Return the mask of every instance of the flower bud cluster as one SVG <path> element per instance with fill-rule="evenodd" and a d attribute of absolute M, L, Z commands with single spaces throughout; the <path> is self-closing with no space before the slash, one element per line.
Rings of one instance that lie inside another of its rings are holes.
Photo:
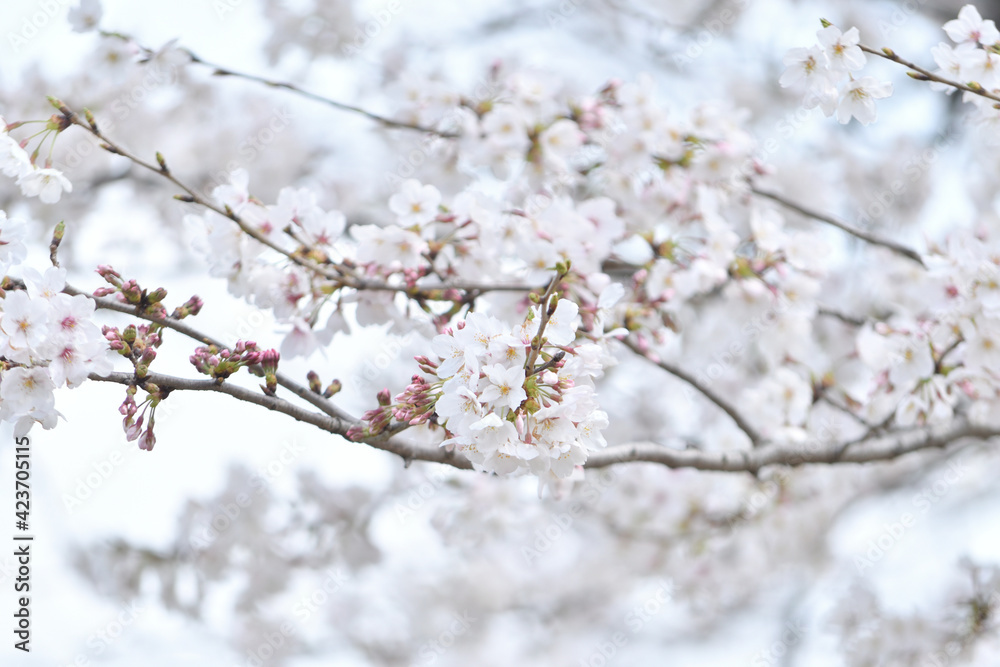
<path fill-rule="evenodd" d="M 155 423 L 155 412 L 156 408 L 169 392 L 150 382 L 146 382 L 143 387 L 148 394 L 142 404 L 137 404 L 134 397 L 137 392 L 137 385 L 130 385 L 126 391 L 126 399 L 119 408 L 119 412 L 124 415 L 123 426 L 128 441 L 138 441 L 139 449 L 151 451 L 155 445 L 156 439 L 153 431 Z M 148 409 L 149 419 L 144 430 L 143 427 Z"/>
<path fill-rule="evenodd" d="M 120 331 L 117 327 L 103 326 L 102 332 L 111 350 L 130 360 L 134 367 L 136 376 L 141 379 L 146 377 L 149 372 L 149 366 L 156 357 L 156 350 L 163 341 L 159 333 L 159 326 L 154 324 L 143 324 L 139 325 L 129 325 Z"/>
<path fill-rule="evenodd" d="M 167 318 L 167 312 L 162 303 L 168 292 L 163 288 L 157 288 L 151 292 L 141 288 L 135 279 L 124 280 L 118 272 L 108 265 L 99 265 L 96 272 L 113 287 L 98 288 L 94 292 L 94 296 L 102 297 L 115 294 L 117 299 L 123 303 L 137 307 L 142 314 L 163 318 Z M 186 308 L 189 314 L 196 314 L 203 304 L 196 295 L 181 308 Z"/>
<path fill-rule="evenodd" d="M 266 353 L 259 349 L 254 341 L 242 341 L 237 342 L 232 350 L 211 345 L 198 347 L 189 359 L 192 364 L 200 373 L 210 376 L 218 382 L 221 382 L 242 368 L 262 364 Z"/>

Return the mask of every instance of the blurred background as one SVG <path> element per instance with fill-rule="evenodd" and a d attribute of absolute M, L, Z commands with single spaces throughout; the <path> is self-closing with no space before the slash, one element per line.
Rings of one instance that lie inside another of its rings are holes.
<path fill-rule="evenodd" d="M 121 432 L 120 387 L 94 384 L 56 396 L 65 420 L 55 431 L 32 430 L 34 632 L 30 657 L 3 646 L 3 665 L 280 665 L 288 667 L 383 665 L 996 665 L 1000 659 L 994 619 L 979 612 L 1000 602 L 999 457 L 980 443 L 882 465 L 773 471 L 759 478 L 634 465 L 589 475 L 566 501 L 539 500 L 532 480 L 501 480 L 419 463 L 404 469 L 398 459 L 220 396 L 172 396 L 157 413 L 158 445 L 142 453 Z M 939 26 L 958 13 L 959 2 L 700 1 L 584 0 L 523 1 L 179 0 L 163 4 L 104 0 L 100 26 L 161 52 L 141 65 L 125 40 L 71 31 L 64 0 L 6 0 L 0 13 L 0 112 L 8 121 L 49 116 L 46 94 L 93 110 L 107 133 L 143 157 L 161 150 L 175 172 L 208 193 L 234 168 L 248 169 L 253 194 L 270 203 L 285 184 L 314 189 L 323 208 L 340 208 L 352 222 L 378 222 L 400 176 L 408 177 L 402 157 L 423 140 L 288 93 L 184 64 L 175 47 L 186 47 L 210 63 L 294 83 L 323 95 L 392 116 L 411 95 L 443 100 L 454 90 L 470 95 L 493 67 L 526 72 L 541 91 L 594 93 L 611 80 L 651 76 L 659 102 L 680 116 L 706 101 L 746 111 L 745 125 L 758 141 L 781 140 L 767 160 L 781 189 L 817 208 L 916 245 L 959 225 L 996 225 L 997 155 L 964 122 L 962 105 L 879 61 L 867 68 L 896 87 L 872 127 L 840 126 L 777 85 L 787 48 L 812 45 L 820 17 L 861 30 L 862 40 L 931 67 L 930 48 L 946 38 Z M 80 131 L 61 136 L 54 157 L 75 188 L 54 207 L 23 199 L 9 179 L 0 179 L 0 209 L 35 222 L 37 269 L 45 268 L 50 230 L 59 219 L 68 223 L 61 259 L 80 289 L 97 288 L 96 263 L 108 264 L 147 287 L 164 285 L 179 302 L 196 293 L 207 303 L 196 324 L 220 339 L 280 344 L 272 316 L 230 296 L 189 250 L 182 217 L 191 211 L 164 182 L 102 152 Z M 309 369 L 345 382 L 338 404 L 359 415 L 383 386 L 401 388 L 413 370 L 404 362 L 427 344 L 352 322 L 356 334 L 285 370 L 299 378 Z M 600 397 L 627 418 L 611 426 L 609 442 L 690 422 L 656 377 L 624 364 L 604 378 Z M 191 348 L 177 339 L 163 346 L 162 367 L 184 367 Z M 910 186 L 878 215 L 864 215 L 904 173 Z M 0 555 L 4 610 L 12 607 L 13 558 Z M 7 425 L 0 428 L 0 470 L 11 470 L 13 438 Z M 449 175 L 428 165 L 416 172 L 445 189 Z M 1000 18 L 1000 2 L 979 2 L 984 17 Z M 859 280 L 841 291 L 880 290 L 879 283 Z M 0 496 L 12 498 L 12 474 L 1 475 Z M 699 425 L 701 440 L 712 440 L 714 425 Z"/>

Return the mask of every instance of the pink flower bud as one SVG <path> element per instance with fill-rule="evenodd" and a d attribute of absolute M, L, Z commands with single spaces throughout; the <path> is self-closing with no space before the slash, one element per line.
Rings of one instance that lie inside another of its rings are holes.
<path fill-rule="evenodd" d="M 121 280 L 121 275 L 110 266 L 108 265 L 98 265 L 96 272 L 100 274 L 106 281 L 113 282 L 108 278 L 112 277 Z"/>
<path fill-rule="evenodd" d="M 279 352 L 274 349 L 271 349 L 264 351 L 263 356 L 260 362 L 266 374 L 272 374 L 276 372 L 277 367 L 280 356 Z"/>
<path fill-rule="evenodd" d="M 156 440 L 151 427 L 142 434 L 138 444 L 140 450 L 151 451 L 155 444 Z"/>

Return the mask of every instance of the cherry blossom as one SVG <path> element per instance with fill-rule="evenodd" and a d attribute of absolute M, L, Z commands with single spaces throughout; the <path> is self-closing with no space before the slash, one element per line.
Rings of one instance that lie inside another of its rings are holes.
<path fill-rule="evenodd" d="M 977 42 L 985 46 L 991 46 L 1000 41 L 1000 34 L 993 20 L 983 20 L 975 6 L 970 4 L 962 7 L 957 18 L 946 22 L 943 27 L 949 38 L 956 43 Z"/>
<path fill-rule="evenodd" d="M 388 43 L 390 7 L 362 26 L 348 4 L 264 1 L 269 59 L 312 85 L 304 87 L 208 63 L 179 41 L 152 49 L 106 25 L 79 81 L 51 81 L 42 72 L 26 75 L 25 94 L 62 85 L 67 100 L 86 99 L 94 114 L 53 99 L 54 115 L 0 123 L 0 164 L 11 209 L 31 222 L 0 217 L 0 418 L 21 433 L 55 426 L 63 391 L 106 381 L 126 388 L 120 411 L 125 439 L 146 452 L 171 446 L 155 426 L 161 403 L 189 389 L 248 404 L 403 460 L 382 489 L 332 493 L 304 474 L 310 498 L 282 515 L 265 513 L 268 494 L 254 495 L 243 524 L 213 545 L 173 546 L 204 582 L 224 571 L 277 595 L 291 559 L 273 561 L 272 534 L 249 546 L 265 560 L 230 559 L 234 543 L 283 522 L 303 522 L 301 534 L 280 534 L 296 563 L 333 560 L 315 526 L 337 520 L 336 548 L 370 568 L 383 544 L 426 530 L 449 558 L 445 584 L 430 587 L 404 563 L 393 609 L 427 609 L 426 618 L 388 624 L 356 599 L 384 599 L 368 576 L 328 602 L 332 614 L 356 614 L 336 630 L 359 633 L 359 654 L 406 662 L 458 589 L 485 620 L 469 637 L 512 636 L 498 662 L 523 663 L 538 643 L 517 628 L 514 609 L 539 608 L 560 639 L 537 661 L 594 663 L 575 639 L 612 626 L 642 593 L 630 583 L 666 571 L 683 579 L 675 610 L 649 622 L 688 618 L 699 634 L 726 613 L 745 613 L 780 571 L 818 573 L 852 563 L 826 531 L 884 489 L 935 489 L 937 464 L 967 454 L 990 475 L 989 445 L 1000 427 L 1000 244 L 994 229 L 996 159 L 983 147 L 999 137 L 997 29 L 969 5 L 943 27 L 952 42 L 915 55 L 898 33 L 863 36 L 857 27 L 823 24 L 815 44 L 790 48 L 778 81 L 751 81 L 749 72 L 774 72 L 775 52 L 761 68 L 718 68 L 710 86 L 675 87 L 698 63 L 598 83 L 580 80 L 525 65 L 519 49 L 499 60 L 461 59 L 471 87 L 417 69 L 406 47 L 368 40 L 377 25 Z M 972 654 L 973 629 L 991 630 L 993 605 L 963 588 L 965 602 L 937 601 L 963 621 L 897 616 L 860 592 L 832 620 L 847 662 L 919 664 L 947 646 Z M 346 113 L 381 130 L 344 139 L 323 122 L 298 122 L 256 159 L 240 148 L 241 137 L 260 138 L 257 110 L 274 107 L 255 87 L 310 105 L 322 98 L 318 62 L 358 54 L 364 41 L 378 72 L 346 79 L 352 97 L 308 113 Z M 221 279 L 207 318 L 194 319 L 206 303 L 98 265 L 101 284 L 78 254 L 110 229 L 110 252 L 169 252 L 178 219 L 186 226 L 185 274 Z M 914 119 L 893 108 L 881 130 L 805 124 L 802 108 L 866 126 L 876 120 L 876 101 L 898 91 L 918 95 L 923 87 L 963 93 L 972 115 L 945 115 L 944 97 L 929 106 L 950 131 L 938 140 L 905 136 Z M 633 20 L 658 36 L 649 46 L 626 30 L 622 60 L 642 49 L 681 55 L 670 35 L 684 6 L 645 8 L 635 16 L 577 3 L 572 20 Z M 171 579 L 170 561 L 147 545 L 123 553 L 125 580 Z M 384 528 L 413 509 L 403 496 L 425 470 L 454 475 L 419 497 L 424 514 L 401 531 Z M 247 323 L 219 314 L 226 298 L 262 312 L 259 343 L 242 338 Z M 605 471 L 613 480 L 567 524 L 558 497 L 580 498 Z M 70 14 L 74 29 L 92 32 L 103 20 L 99 1 L 84 0 Z M 135 181 L 134 217 L 94 215 L 96 202 L 117 202 Z M 190 354 L 187 374 L 171 375 L 163 339 Z M 767 85 L 796 89 L 802 103 L 776 107 Z M 900 74 L 891 84 L 868 75 L 869 57 Z M 14 98 L 7 114 L 33 114 L 40 100 Z M 142 90 L 150 99 L 122 114 L 125 90 Z M 961 207 L 940 206 L 942 188 L 968 194 Z M 456 643 L 447 664 L 479 664 Z M 76 137 L 107 147 L 83 156 Z M 603 618 L 578 600 L 607 601 Z M 763 541 L 768 532 L 797 535 L 796 540 Z M 247 608 L 264 609 L 274 600 L 248 598 Z M 61 197 L 75 186 L 95 197 Z M 348 335 L 365 343 L 344 354 Z M 254 616 L 248 636 L 270 621 Z M 858 25 L 875 25 L 859 6 Z M 300 54 L 281 46 L 294 35 Z M 191 503 L 185 522 L 206 507 Z M 813 599 L 794 589 L 788 600 Z"/>
<path fill-rule="evenodd" d="M 824 53 L 827 57 L 830 70 L 837 72 L 858 70 L 865 66 L 866 59 L 859 46 L 860 35 L 858 30 L 855 26 L 842 33 L 840 29 L 833 25 L 825 27 L 816 33 Z"/>
<path fill-rule="evenodd" d="M 7 134 L 0 132 L 0 170 L 7 176 L 17 178 L 30 172 L 32 167 L 28 154 L 14 139 Z M 4 120 L 0 117 L 0 126 Z"/>
<path fill-rule="evenodd" d="M 837 118 L 840 123 L 847 124 L 853 116 L 863 125 L 867 125 L 876 120 L 876 110 L 873 100 L 889 97 L 892 92 L 892 84 L 885 82 L 880 82 L 873 77 L 866 76 L 849 82 L 846 87 L 837 109 Z"/>
<path fill-rule="evenodd" d="M 24 242 L 27 231 L 27 226 L 24 220 L 16 218 L 8 218 L 5 211 L 0 210 L 0 272 L 5 274 L 10 267 L 23 261 L 27 254 L 27 248 Z"/>
<path fill-rule="evenodd" d="M 956 48 L 943 42 L 931 49 L 931 53 L 939 68 L 934 74 L 956 80 L 964 78 L 962 62 L 968 62 L 970 53 L 976 50 L 976 45 L 969 43 L 961 43 Z M 932 90 L 942 91 L 948 94 L 954 93 L 956 88 L 937 82 L 931 82 L 929 85 Z"/>
<path fill-rule="evenodd" d="M 516 409 L 527 397 L 522 385 L 525 379 L 523 368 L 518 367 L 506 368 L 500 364 L 495 364 L 482 367 L 482 371 L 486 376 L 487 383 L 480 395 L 481 400 L 490 407 L 505 407 L 512 410 Z"/>
<path fill-rule="evenodd" d="M 46 429 L 54 428 L 59 414 L 55 409 L 55 402 L 53 392 L 55 386 L 46 369 L 41 367 L 26 368 L 22 367 L 15 367 L 4 373 L 0 387 L 0 413 L 4 421 L 14 422 L 14 435 L 19 437 L 26 434 L 35 423 L 40 423 Z"/>
<path fill-rule="evenodd" d="M 47 340 L 50 310 L 44 300 L 32 299 L 24 291 L 16 291 L 7 295 L 3 300 L 3 313 L 0 319 L 0 330 L 4 335 L 2 344 L 11 356 L 25 363 Z"/>
<path fill-rule="evenodd" d="M 23 173 L 18 177 L 17 182 L 20 186 L 23 194 L 28 197 L 38 197 L 43 203 L 52 204 L 59 201 L 64 192 L 72 192 L 72 184 L 60 171 L 52 168 L 37 168 Z"/>
<path fill-rule="evenodd" d="M 69 21 L 75 32 L 87 32 L 96 29 L 101 20 L 103 13 L 100 0 L 80 0 L 78 5 L 70 9 L 68 17 Z"/>
<path fill-rule="evenodd" d="M 405 227 L 413 225 L 421 226 L 431 221 L 437 217 L 441 198 L 440 192 L 432 185 L 422 185 L 418 180 L 408 179 L 401 186 L 399 191 L 389 199 L 389 209 L 398 216 L 399 223 Z"/>

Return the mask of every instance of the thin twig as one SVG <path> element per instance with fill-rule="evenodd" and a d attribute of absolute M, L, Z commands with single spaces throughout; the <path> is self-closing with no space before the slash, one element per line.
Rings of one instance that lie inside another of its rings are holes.
<path fill-rule="evenodd" d="M 987 91 L 976 83 L 972 85 L 965 84 L 944 78 L 900 57 L 890 48 L 877 49 L 859 43 L 860 50 L 899 64 L 919 74 L 917 75 L 910 74 L 911 78 L 926 81 L 931 81 L 945 85 L 995 101 L 1000 103 L 1000 97 Z"/>
<path fill-rule="evenodd" d="M 212 74 L 218 76 L 232 76 L 260 83 L 270 87 L 285 89 L 304 97 L 327 105 L 337 109 L 362 115 L 387 127 L 398 129 L 409 129 L 436 135 L 445 138 L 456 138 L 461 135 L 416 124 L 393 120 L 357 106 L 339 102 L 301 88 L 293 84 L 269 79 L 256 75 L 236 71 L 207 62 L 188 49 L 183 49 L 191 58 L 192 62 L 212 69 Z"/>
<path fill-rule="evenodd" d="M 120 312 L 169 328 L 205 345 L 213 345 L 221 349 L 230 346 L 217 340 L 174 318 L 162 318 L 140 311 L 138 307 L 123 303 L 111 298 L 94 296 L 67 284 L 63 290 L 69 295 L 82 295 L 94 301 L 98 308 Z M 331 417 L 339 420 L 354 421 L 347 413 L 342 411 L 322 396 L 295 382 L 280 372 L 275 375 L 278 385 L 293 393 Z"/>
<path fill-rule="evenodd" d="M 693 468 L 702 470 L 759 473 L 762 467 L 773 465 L 798 466 L 808 464 L 862 463 L 891 460 L 906 454 L 930 448 L 943 448 L 958 440 L 969 438 L 986 439 L 1000 436 L 1000 431 L 964 424 L 936 436 L 927 432 L 909 442 L 903 437 L 913 433 L 883 435 L 872 443 L 862 438 L 829 448 L 812 445 L 771 445 L 758 449 L 723 452 L 692 449 L 678 450 L 651 443 L 639 443 L 612 447 L 590 455 L 584 467 L 595 468 L 630 462 L 658 463 L 673 468 Z M 311 412 L 290 402 L 227 382 L 180 378 L 152 372 L 139 381 L 133 373 L 113 373 L 107 376 L 89 375 L 91 380 L 116 383 L 126 385 L 152 383 L 171 390 L 210 391 L 221 393 L 283 414 L 341 436 L 359 423 L 351 418 Z M 472 469 L 471 463 L 461 455 L 440 447 L 421 446 L 402 440 L 392 432 L 360 442 L 377 449 L 398 455 L 407 463 L 417 460 L 440 463 L 460 469 Z"/>
<path fill-rule="evenodd" d="M 720 408 L 728 415 L 741 431 L 746 434 L 755 448 L 760 446 L 763 441 L 762 437 L 730 403 L 692 375 L 679 367 L 664 361 L 653 358 L 645 352 L 632 340 L 625 338 L 621 341 L 632 351 L 655 364 L 667 372 L 682 380 L 696 389 L 709 400 Z"/>
<path fill-rule="evenodd" d="M 549 301 L 557 286 L 566 275 L 558 270 L 539 299 L 539 304 L 540 320 L 537 332 L 531 343 L 531 347 L 525 363 L 525 369 L 527 376 L 532 375 L 534 370 L 534 364 L 541 349 L 545 329 L 549 319 Z"/>
<path fill-rule="evenodd" d="M 447 284 L 424 286 L 395 285 L 382 281 L 362 278 L 355 275 L 348 267 L 340 265 L 323 266 L 300 254 L 288 251 L 248 224 L 243 218 L 227 207 L 223 208 L 205 198 L 175 176 L 166 165 L 165 160 L 156 164 L 143 160 L 112 140 L 97 127 L 81 119 L 77 113 L 62 105 L 58 108 L 69 121 L 85 130 L 101 141 L 105 150 L 120 156 L 145 169 L 166 179 L 184 192 L 181 200 L 201 206 L 233 221 L 244 233 L 298 265 L 341 286 L 363 291 L 386 291 L 402 293 L 409 297 L 437 301 L 450 301 L 445 292 L 453 289 L 466 294 L 474 292 L 506 291 L 525 292 L 533 290 L 535 286 L 523 284 L 488 284 L 473 282 L 459 282 Z"/>
<path fill-rule="evenodd" d="M 138 157 L 114 142 L 95 125 L 81 119 L 78 114 L 61 103 L 59 109 L 67 120 L 87 131 L 102 142 L 102 148 L 110 153 L 122 156 L 139 166 L 163 177 L 186 193 L 182 200 L 191 203 L 195 203 L 235 222 L 242 231 L 262 244 L 284 256 L 288 259 L 318 274 L 333 280 L 343 281 L 346 277 L 341 274 L 302 257 L 298 257 L 281 247 L 257 230 L 253 228 L 229 208 L 223 208 L 207 200 L 190 187 L 175 177 L 158 154 L 158 164 L 153 164 Z"/>
<path fill-rule="evenodd" d="M 813 210 L 791 201 L 781 195 L 759 189 L 755 186 L 751 186 L 751 191 L 758 195 L 772 200 L 791 210 L 795 211 L 803 215 L 835 227 L 870 244 L 884 247 L 910 259 L 926 269 L 926 265 L 919 253 L 896 242 L 880 238 L 861 230 L 852 227 L 828 215 Z"/>
<path fill-rule="evenodd" d="M 408 129 L 432 134 L 446 138 L 455 138 L 460 135 L 412 123 L 394 120 L 357 106 L 334 100 L 302 88 L 292 83 L 274 80 L 261 76 L 237 71 L 206 61 L 186 47 L 177 47 L 190 58 L 192 63 L 210 69 L 215 76 L 228 76 L 245 79 L 271 87 L 285 89 L 308 99 L 325 104 L 336 109 L 361 115 L 387 127 L 399 129 Z M 140 44 L 133 38 L 122 33 L 101 31 L 101 36 L 119 39 L 134 44 L 147 56 L 155 54 L 154 50 Z"/>
<path fill-rule="evenodd" d="M 866 318 L 857 317 L 844 313 L 841 311 L 828 307 L 820 306 L 817 311 L 818 314 L 840 320 L 846 324 L 858 327 L 862 326 L 866 323 Z"/>
<path fill-rule="evenodd" d="M 1000 437 L 1000 431 L 966 424 L 961 424 L 937 436 L 926 433 L 914 439 L 886 437 L 867 442 L 867 446 L 856 446 L 845 452 L 842 445 L 830 448 L 796 444 L 784 445 L 772 445 L 758 449 L 721 452 L 710 452 L 692 449 L 680 450 L 649 443 L 639 443 L 610 447 L 603 451 L 592 453 L 585 464 L 585 468 L 597 468 L 628 462 L 650 462 L 662 464 L 672 468 L 694 468 L 702 470 L 757 473 L 763 468 L 770 465 L 799 466 L 809 464 L 865 463 L 891 460 L 907 454 L 927 449 L 946 447 L 965 438 L 986 439 Z"/>
<path fill-rule="evenodd" d="M 332 434 L 346 436 L 347 431 L 357 423 L 352 420 L 344 420 L 324 414 L 312 412 L 282 399 L 226 382 L 182 378 L 151 372 L 139 381 L 133 373 L 116 372 L 103 376 L 93 373 L 88 377 L 92 380 L 126 385 L 153 383 L 162 389 L 185 391 L 207 391 L 225 394 L 240 400 L 264 407 L 270 410 L 285 414 L 297 420 L 317 427 Z M 360 443 L 398 455 L 406 462 L 418 460 L 447 464 L 460 469 L 471 469 L 471 463 L 465 458 L 441 448 L 420 446 L 404 441 L 397 437 L 382 437 L 365 440 Z"/>

